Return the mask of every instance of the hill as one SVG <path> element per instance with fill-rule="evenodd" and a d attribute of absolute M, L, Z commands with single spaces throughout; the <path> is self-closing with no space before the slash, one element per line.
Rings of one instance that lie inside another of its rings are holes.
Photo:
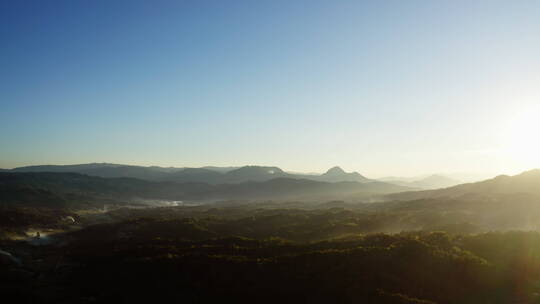
<path fill-rule="evenodd" d="M 320 181 L 331 182 L 341 182 L 345 181 L 360 182 L 368 182 L 372 181 L 357 172 L 353 172 L 347 173 L 341 168 L 337 166 L 331 168 L 323 174 L 312 178 Z"/>
<path fill-rule="evenodd" d="M 39 201 L 40 197 L 34 195 L 41 193 L 61 198 L 69 201 L 69 197 L 88 197 L 94 199 L 108 199 L 122 201 L 140 199 L 178 200 L 192 200 L 197 201 L 208 200 L 247 199 L 324 198 L 341 198 L 348 195 L 354 195 L 358 197 L 402 191 L 408 188 L 377 182 L 363 183 L 351 182 L 329 183 L 302 179 L 280 178 L 259 182 L 245 182 L 233 184 L 222 184 L 214 185 L 206 183 L 187 182 L 183 183 L 171 182 L 154 182 L 131 178 L 102 178 L 75 173 L 41 172 L 19 173 L 0 173 L 0 203 Z"/>
<path fill-rule="evenodd" d="M 250 181 L 265 181 L 270 180 L 275 178 L 288 177 L 295 177 L 293 175 L 286 173 L 281 169 L 277 167 L 257 166 L 246 166 L 227 172 L 223 177 L 222 182 L 227 183 L 238 183 Z"/>
<path fill-rule="evenodd" d="M 502 195 L 521 194 L 526 194 L 536 196 L 540 196 L 540 169 L 527 171 L 518 175 L 512 176 L 503 175 L 484 181 L 473 183 L 463 184 L 443 189 L 398 193 L 387 195 L 386 198 L 392 200 L 411 200 L 433 198 L 455 198 L 467 196 L 486 197 L 490 197 Z"/>

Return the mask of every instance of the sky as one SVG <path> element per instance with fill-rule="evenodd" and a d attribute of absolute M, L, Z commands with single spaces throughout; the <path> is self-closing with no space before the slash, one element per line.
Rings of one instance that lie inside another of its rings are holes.
<path fill-rule="evenodd" d="M 291 171 L 320 172 L 338 164 L 348 171 L 357 171 L 369 177 L 421 175 L 431 173 L 509 174 L 540 167 L 540 79 L 540 1 L 437 1 L 314 1 L 134 1 L 38 1 L 0 0 L 0 169 L 39 164 L 66 164 L 102 162 L 183 167 L 257 165 L 274 165 Z"/>

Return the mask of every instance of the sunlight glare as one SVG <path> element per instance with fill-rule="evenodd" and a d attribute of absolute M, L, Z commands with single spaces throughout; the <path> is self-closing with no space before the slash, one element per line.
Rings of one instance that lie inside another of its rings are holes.
<path fill-rule="evenodd" d="M 539 167 L 540 163 L 540 105 L 536 105 L 520 111 L 510 120 L 504 131 L 504 137 L 507 156 L 516 162 L 529 167 Z"/>

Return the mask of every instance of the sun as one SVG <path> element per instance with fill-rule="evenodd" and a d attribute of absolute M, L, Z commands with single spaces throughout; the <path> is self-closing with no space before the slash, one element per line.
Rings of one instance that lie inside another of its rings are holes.
<path fill-rule="evenodd" d="M 516 114 L 512 116 L 503 133 L 505 149 L 505 154 L 515 163 L 532 169 L 540 167 L 540 104 L 523 109 L 520 109 Z"/>

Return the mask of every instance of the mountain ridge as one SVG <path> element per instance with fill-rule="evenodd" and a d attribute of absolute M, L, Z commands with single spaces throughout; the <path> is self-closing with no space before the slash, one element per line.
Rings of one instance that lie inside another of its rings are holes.
<path fill-rule="evenodd" d="M 41 191 L 46 191 L 48 196 L 58 198 L 62 203 L 69 201 L 69 197 L 85 197 L 97 199 L 106 199 L 111 198 L 123 200 L 144 199 L 177 200 L 192 200 L 196 201 L 238 199 L 275 199 L 308 198 L 339 198 L 351 195 L 364 196 L 402 191 L 408 188 L 379 182 L 362 183 L 356 182 L 346 182 L 332 183 L 302 179 L 295 179 L 284 177 L 280 177 L 265 181 L 252 181 L 234 184 L 219 184 L 215 185 L 197 182 L 187 182 L 183 183 L 171 182 L 157 182 L 125 177 L 115 178 L 96 177 L 77 173 L 51 172 L 1 172 L 0 177 L 0 203 L 10 203 L 16 201 L 24 201 L 28 193 L 35 193 Z M 36 194 L 32 197 L 35 201 Z"/>
<path fill-rule="evenodd" d="M 412 191 L 401 193 L 390 194 L 385 196 L 385 199 L 405 201 L 420 199 L 445 198 L 454 198 L 464 196 L 469 196 L 473 195 L 485 197 L 499 195 L 516 194 L 525 193 L 540 197 L 540 169 L 532 169 L 513 176 L 505 175 L 500 175 L 490 179 L 478 182 L 461 184 L 451 187 L 441 189 L 418 191 Z"/>
<path fill-rule="evenodd" d="M 404 177 L 392 177 L 382 178 L 378 179 L 378 180 L 399 185 L 411 187 L 418 188 L 426 190 L 434 189 L 445 188 L 461 184 L 462 182 L 458 180 L 450 178 L 444 175 L 440 174 L 434 174 L 426 176 L 416 178 L 412 177 L 408 178 Z"/>
<path fill-rule="evenodd" d="M 234 183 L 240 183 L 250 181 L 265 181 L 279 177 L 315 180 L 313 181 L 336 182 L 348 181 L 367 182 L 374 181 L 363 176 L 357 172 L 346 172 L 338 166 L 333 167 L 324 173 L 315 175 L 296 173 L 289 173 L 276 166 L 268 166 L 248 165 L 240 167 L 222 167 L 208 166 L 197 168 L 191 168 L 187 167 L 179 168 L 173 167 L 145 166 L 126 165 L 109 163 L 91 163 L 87 164 L 63 165 L 39 165 L 19 167 L 3 171 L 4 172 L 70 172 L 109 178 L 122 177 L 128 177 L 152 181 L 197 182 L 201 182 L 213 184 Z"/>

